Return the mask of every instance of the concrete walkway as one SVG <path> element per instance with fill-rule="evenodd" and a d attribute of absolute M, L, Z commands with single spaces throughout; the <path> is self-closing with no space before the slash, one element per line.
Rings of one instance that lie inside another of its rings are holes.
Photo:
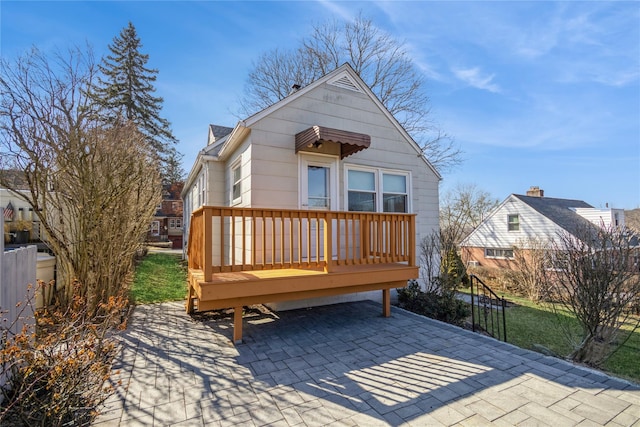
<path fill-rule="evenodd" d="M 144 425 L 219 426 L 225 425 L 260 426 L 346 426 L 535 425 L 566 426 L 581 425 L 640 426 L 640 387 L 599 373 L 503 343 L 392 307 L 392 318 L 381 318 L 381 306 L 372 302 L 359 302 L 274 314 L 249 312 L 244 321 L 245 342 L 235 347 L 231 344 L 231 315 L 194 320 L 184 313 L 183 303 L 170 303 L 137 307 L 123 336 L 123 351 L 117 367 L 122 384 L 94 425 L 99 427 Z"/>

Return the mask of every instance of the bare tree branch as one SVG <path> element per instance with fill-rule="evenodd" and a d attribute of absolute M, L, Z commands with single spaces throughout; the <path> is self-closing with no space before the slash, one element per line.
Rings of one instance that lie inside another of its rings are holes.
<path fill-rule="evenodd" d="M 440 226 L 444 233 L 450 234 L 450 238 L 455 244 L 459 244 L 463 238 L 467 236 L 472 230 L 480 224 L 485 216 L 498 205 L 498 200 L 494 198 L 487 192 L 480 189 L 474 184 L 458 184 L 455 188 L 444 194 L 441 200 L 440 215 Z"/>
<path fill-rule="evenodd" d="M 462 162 L 462 151 L 453 139 L 440 130 L 430 119 L 429 99 L 425 87 L 425 79 L 415 66 L 404 44 L 376 27 L 371 20 L 360 15 L 353 22 L 330 21 L 314 25 L 309 36 L 302 38 L 299 47 L 291 50 L 275 49 L 261 55 L 249 73 L 241 103 L 241 115 L 250 115 L 271 105 L 289 95 L 294 84 L 305 86 L 348 61 L 379 99 L 421 147 L 424 154 L 437 169 L 444 171 L 454 168 Z"/>
<path fill-rule="evenodd" d="M 56 256 L 58 285 L 65 290 L 60 299 L 63 304 L 70 304 L 77 290 L 87 301 L 90 312 L 111 296 L 117 295 L 129 285 L 134 253 L 141 243 L 160 197 L 159 175 L 147 140 L 131 122 L 105 127 L 92 119 L 99 116 L 99 112 L 91 110 L 87 91 L 96 75 L 96 68 L 91 54 L 75 49 L 65 55 L 59 54 L 50 59 L 36 49 L 12 63 L 4 58 L 0 63 L 0 146 L 3 154 L 0 168 L 23 174 L 29 191 L 16 191 L 16 195 L 31 205 L 40 222 L 44 237 Z M 0 185 L 11 190 L 20 190 L 6 173 L 0 173 Z M 76 278 L 82 286 L 71 286 Z"/>
<path fill-rule="evenodd" d="M 552 307 L 561 319 L 565 317 L 564 311 L 570 311 L 579 322 L 580 331 L 570 328 L 564 328 L 568 341 L 575 347 L 569 357 L 574 360 L 596 366 L 601 365 L 630 335 L 639 325 L 640 320 L 633 317 L 630 309 L 640 298 L 640 276 L 633 263 L 638 254 L 638 247 L 630 242 L 634 236 L 625 228 L 598 226 L 584 224 L 579 226 L 571 233 L 564 231 L 552 242 L 550 256 L 551 269 L 546 268 L 544 280 L 546 290 L 549 294 Z"/>

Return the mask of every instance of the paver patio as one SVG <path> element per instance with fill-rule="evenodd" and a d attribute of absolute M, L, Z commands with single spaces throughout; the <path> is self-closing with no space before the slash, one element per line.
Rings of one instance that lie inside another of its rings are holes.
<path fill-rule="evenodd" d="M 107 403 L 106 412 L 95 421 L 94 426 L 178 425 L 193 426 L 255 425 L 304 426 L 342 425 L 347 426 L 406 425 L 413 426 L 468 425 L 545 425 L 562 426 L 585 425 L 640 426 L 640 389 L 637 385 L 497 341 L 392 307 L 392 318 L 382 318 L 379 304 L 371 302 L 350 303 L 270 314 L 253 312 L 245 318 L 244 344 L 232 346 L 232 316 L 195 320 L 185 314 L 183 302 L 137 306 L 126 331 L 122 334 L 123 350 L 116 367 L 121 385 Z"/>

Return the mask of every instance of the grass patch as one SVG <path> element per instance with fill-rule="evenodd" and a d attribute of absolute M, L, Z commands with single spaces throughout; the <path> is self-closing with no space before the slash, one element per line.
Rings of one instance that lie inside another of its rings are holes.
<path fill-rule="evenodd" d="M 514 296 L 508 294 L 504 297 L 518 305 L 506 309 L 507 333 L 508 343 L 527 349 L 536 350 L 535 345 L 540 345 L 550 350 L 561 357 L 568 355 L 571 351 L 571 347 L 566 341 L 564 334 L 558 323 L 558 319 L 548 306 L 541 304 L 536 304 L 525 298 Z M 620 347 L 604 364 L 603 370 L 619 377 L 628 379 L 640 383 L 640 363 L 638 363 L 638 355 L 640 355 L 640 330 L 636 330 L 625 344 Z M 579 331 L 579 324 L 573 315 L 569 312 L 564 312 L 562 320 L 569 327 Z"/>
<path fill-rule="evenodd" d="M 132 287 L 130 295 L 133 303 L 138 304 L 145 304 L 180 300 L 185 299 L 187 290 L 187 269 L 179 255 L 160 253 L 150 253 L 142 259 L 136 268 Z"/>

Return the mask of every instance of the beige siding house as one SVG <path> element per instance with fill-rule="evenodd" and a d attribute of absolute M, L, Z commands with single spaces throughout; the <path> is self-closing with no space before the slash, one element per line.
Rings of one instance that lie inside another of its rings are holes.
<path fill-rule="evenodd" d="M 317 212 L 369 212 L 381 214 L 416 214 L 411 217 L 413 251 L 419 239 L 438 227 L 438 187 L 441 176 L 424 156 L 418 146 L 349 65 L 345 64 L 317 81 L 292 93 L 286 98 L 229 128 L 210 125 L 207 146 L 199 153 L 187 179 L 183 193 L 184 202 L 185 248 L 189 247 L 191 215 L 204 206 L 231 207 L 240 215 L 240 208 L 254 209 L 241 215 L 254 215 L 257 209 L 286 210 L 285 217 L 306 217 Z M 237 250 L 221 250 L 224 255 L 236 257 L 229 270 L 236 271 L 239 263 L 255 270 L 255 260 L 250 263 L 247 258 L 266 255 L 266 260 L 297 264 L 312 256 L 316 226 L 313 219 L 287 220 L 264 228 L 270 237 L 283 230 L 282 243 L 274 238 L 256 247 L 254 235 L 236 239 L 232 245 Z M 340 256 L 351 254 L 354 264 L 369 262 L 375 254 L 363 255 L 373 244 L 364 228 L 372 220 L 340 216 L 344 220 L 333 219 L 333 254 L 325 255 L 333 259 L 319 259 L 320 263 L 335 262 L 340 264 Z M 383 233 L 399 233 L 407 224 L 388 229 L 381 225 L 376 232 L 383 241 Z M 296 306 L 338 301 L 334 298 L 323 297 L 312 301 L 297 302 Z M 369 298 L 369 294 L 341 296 L 339 300 Z M 326 230 L 326 218 L 317 223 L 317 231 Z M 228 229 L 233 219 L 220 228 L 220 233 L 233 233 Z M 311 228 L 300 238 L 294 236 L 307 225 Z M 390 248 L 397 249 L 406 242 L 399 238 Z M 318 242 L 317 251 L 322 252 L 326 239 Z M 238 250 L 240 240 L 253 243 Z M 245 223 L 245 227 L 253 227 L 258 219 Z M 301 251 L 297 259 L 293 253 L 297 250 Z M 294 306 L 288 301 L 286 308 Z M 308 245 L 308 253 L 303 250 Z"/>

